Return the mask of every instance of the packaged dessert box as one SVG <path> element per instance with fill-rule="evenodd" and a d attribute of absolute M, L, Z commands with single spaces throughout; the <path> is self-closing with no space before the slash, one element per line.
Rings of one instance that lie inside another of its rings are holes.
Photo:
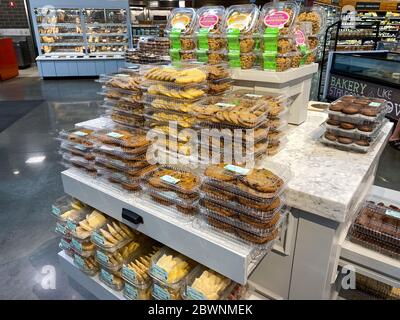
<path fill-rule="evenodd" d="M 60 139 L 67 140 L 74 143 L 84 145 L 89 147 L 93 145 L 93 141 L 92 140 L 93 136 L 92 135 L 94 131 L 90 129 L 84 128 L 73 128 L 75 129 L 67 130 L 63 130 L 59 132 L 59 135 Z"/>
<path fill-rule="evenodd" d="M 151 82 L 147 89 L 147 93 L 153 96 L 157 96 L 164 97 L 164 96 L 181 100 L 189 102 L 198 100 L 205 96 L 207 86 L 205 82 L 197 84 L 188 84 L 182 85 L 173 83 L 169 83 Z"/>
<path fill-rule="evenodd" d="M 98 273 L 99 269 L 99 265 L 98 264 L 94 258 L 94 256 L 85 257 L 78 255 L 80 254 L 75 253 L 74 256 L 74 265 L 78 267 L 79 271 L 80 270 L 89 276 L 93 276 Z"/>
<path fill-rule="evenodd" d="M 62 156 L 62 161 L 68 166 L 72 166 L 86 171 L 95 173 L 96 171 L 94 160 L 88 160 L 80 156 L 73 155 L 69 153 L 61 152 Z"/>
<path fill-rule="evenodd" d="M 374 146 L 378 139 L 373 140 L 372 142 L 370 138 L 362 137 L 358 139 L 350 138 L 346 136 L 342 135 L 337 135 L 330 132 L 326 132 L 321 136 L 320 140 L 322 143 L 328 146 L 334 147 L 340 150 L 348 151 L 352 151 L 362 153 L 366 153 Z"/>
<path fill-rule="evenodd" d="M 65 250 L 64 251 L 68 256 L 72 257 L 74 256 L 74 252 L 71 247 L 71 240 L 70 238 L 66 238 L 62 237 L 60 240 L 59 247 L 61 250 Z"/>
<path fill-rule="evenodd" d="M 57 199 L 54 203 L 51 208 L 51 212 L 58 220 L 62 222 L 66 222 L 68 217 L 72 214 L 78 214 L 79 212 L 87 209 L 87 206 L 78 200 L 75 199 L 70 196 L 66 195 Z"/>
<path fill-rule="evenodd" d="M 110 147 L 117 145 L 128 150 L 132 153 L 135 151 L 138 153 L 142 153 L 144 148 L 150 144 L 146 137 L 146 131 L 138 129 L 132 130 L 126 130 L 125 128 L 116 126 L 115 128 L 104 129 L 98 130 L 95 133 L 96 140 L 101 143 L 105 145 L 110 145 Z"/>
<path fill-rule="evenodd" d="M 93 160 L 94 156 L 92 152 L 93 147 L 82 144 L 78 144 L 67 140 L 62 140 L 60 145 L 60 149 L 74 156 L 79 156 L 84 158 L 87 160 Z"/>
<path fill-rule="evenodd" d="M 282 72 L 287 70 L 291 68 L 292 64 L 292 60 L 296 57 L 296 53 L 294 52 L 289 52 L 285 54 L 279 54 L 273 51 L 265 51 L 261 53 L 260 54 L 260 64 L 262 69 L 267 71 L 271 71 Z"/>
<path fill-rule="evenodd" d="M 198 17 L 195 30 L 197 39 L 197 46 L 198 50 L 210 50 L 217 51 L 221 50 L 226 49 L 226 38 L 223 33 L 223 28 L 225 9 L 223 6 L 204 6 L 197 10 Z"/>
<path fill-rule="evenodd" d="M 245 101 L 257 101 L 261 100 L 268 104 L 270 107 L 268 114 L 268 118 L 280 118 L 280 115 L 286 112 L 288 103 L 288 96 L 285 94 L 280 92 L 264 91 L 257 91 L 246 89 L 235 89 L 227 96 L 242 99 Z"/>
<path fill-rule="evenodd" d="M 88 223 L 93 215 L 97 214 L 97 210 L 91 210 L 87 209 L 89 210 L 84 210 L 80 211 L 76 214 L 72 214 L 67 217 L 66 220 L 66 226 L 69 231 L 72 235 L 74 237 L 80 240 L 86 240 L 90 237 L 91 233 L 94 230 L 89 227 L 86 226 Z M 81 227 L 85 225 L 85 228 Z"/>
<path fill-rule="evenodd" d="M 298 25 L 304 30 L 306 35 L 315 37 L 324 32 L 326 25 L 327 18 L 325 11 L 322 7 L 318 6 L 311 7 L 301 7 L 298 15 L 295 22 Z"/>
<path fill-rule="evenodd" d="M 88 257 L 93 256 L 95 251 L 95 247 L 93 243 L 88 239 L 82 240 L 78 238 L 72 237 L 71 242 L 71 247 L 74 252 L 79 254 L 82 257 Z"/>
<path fill-rule="evenodd" d="M 299 7 L 297 3 L 293 1 L 280 1 L 278 2 L 271 2 L 264 4 L 261 10 L 260 17 L 258 25 L 259 31 L 261 36 L 268 35 L 277 37 L 280 35 L 286 35 L 290 34 L 294 24 L 296 18 L 299 12 Z M 267 42 L 273 39 L 272 37 L 264 37 L 264 41 Z"/>
<path fill-rule="evenodd" d="M 235 285 L 235 283 L 229 279 L 221 275 L 216 272 L 201 265 L 197 265 L 189 274 L 187 278 L 186 283 L 182 291 L 182 297 L 186 300 L 225 300 Z"/>
<path fill-rule="evenodd" d="M 99 168 L 98 171 L 99 176 L 108 182 L 110 182 L 114 185 L 118 185 L 120 189 L 131 192 L 137 192 L 142 190 L 140 186 L 140 178 L 138 177 L 132 176 L 123 172 L 109 170 L 106 168 Z"/>
<path fill-rule="evenodd" d="M 151 300 L 152 296 L 152 282 L 150 281 L 151 282 L 145 284 L 139 285 L 133 285 L 128 282 L 125 282 L 123 294 L 126 299 L 131 300 Z"/>
<path fill-rule="evenodd" d="M 246 35 L 254 33 L 256 31 L 258 16 L 259 18 L 259 11 L 256 5 L 252 4 L 246 5 L 233 5 L 227 8 L 223 27 L 224 31 L 228 34 L 228 39 L 230 33 L 246 34 Z"/>
<path fill-rule="evenodd" d="M 188 85 L 202 83 L 206 80 L 207 77 L 206 66 L 199 65 L 194 67 L 193 64 L 187 64 L 182 63 L 180 67 L 172 66 L 160 66 L 154 67 L 149 70 L 145 72 L 144 77 L 149 80 L 161 81 L 168 82 L 183 86 Z"/>
<path fill-rule="evenodd" d="M 356 140 L 365 139 L 369 141 L 375 140 L 379 135 L 380 131 L 382 127 L 388 121 L 384 120 L 380 125 L 373 125 L 365 124 L 357 126 L 353 124 L 345 122 L 336 121 L 332 119 L 328 119 L 328 121 L 324 124 L 326 133 L 327 132 L 337 136 L 341 136 L 349 138 Z"/>
<path fill-rule="evenodd" d="M 112 289 L 116 291 L 120 291 L 124 288 L 125 282 L 121 277 L 119 271 L 113 271 L 104 267 L 101 267 L 100 271 L 99 278 L 102 282 Z"/>

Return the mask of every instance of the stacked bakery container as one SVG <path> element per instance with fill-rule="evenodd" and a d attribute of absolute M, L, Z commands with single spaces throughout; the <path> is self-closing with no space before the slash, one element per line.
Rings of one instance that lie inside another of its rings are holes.
<path fill-rule="evenodd" d="M 339 149 L 364 153 L 368 152 L 379 138 L 382 127 L 386 122 L 385 115 L 389 109 L 386 101 L 382 99 L 359 97 L 347 95 L 342 97 L 331 104 L 328 111 L 329 117 L 325 124 L 325 132 L 321 138 L 321 142 L 329 146 L 335 147 Z"/>
<path fill-rule="evenodd" d="M 350 230 L 349 235 L 350 240 L 363 246 L 387 255 L 396 259 L 400 259 L 400 210 L 382 205 L 378 205 L 367 202 L 358 214 Z"/>
<path fill-rule="evenodd" d="M 146 36 L 140 38 L 138 42 L 137 48 L 127 50 L 125 56 L 127 62 L 137 64 L 166 64 L 170 63 L 169 51 L 170 43 L 168 38 L 162 37 Z"/>
<path fill-rule="evenodd" d="M 67 167 L 74 167 L 79 169 L 86 173 L 93 175 L 96 175 L 95 158 L 93 150 L 94 148 L 93 134 L 93 130 L 86 128 L 77 128 L 70 130 L 63 130 L 59 132 L 58 140 L 60 141 L 60 145 L 59 152 L 62 157 L 61 164 Z"/>
<path fill-rule="evenodd" d="M 261 167 L 252 169 L 225 163 L 208 166 L 204 173 L 205 177 L 201 189 L 200 211 L 203 217 L 204 223 L 219 233 L 223 233 L 243 243 L 264 251 L 270 249 L 279 235 L 287 214 L 285 203 L 284 191 L 290 176 L 289 168 L 266 161 Z"/>

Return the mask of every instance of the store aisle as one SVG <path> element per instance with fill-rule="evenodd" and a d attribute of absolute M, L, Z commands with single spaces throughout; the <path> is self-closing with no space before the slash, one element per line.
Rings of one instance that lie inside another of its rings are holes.
<path fill-rule="evenodd" d="M 19 107 L 18 101 L 24 100 L 41 99 L 45 101 L 7 129 L 0 134 L 0 207 L 0 254 L 2 258 L 0 264 L 0 299 L 94 299 L 92 295 L 75 283 L 70 282 L 66 276 L 59 268 L 56 252 L 58 252 L 58 238 L 54 233 L 54 220 L 49 214 L 49 209 L 54 200 L 63 195 L 60 172 L 63 168 L 58 164 L 59 158 L 57 154 L 58 141 L 53 140 L 60 129 L 73 127 L 74 123 L 96 117 L 100 111 L 94 100 L 98 99 L 97 92 L 99 85 L 92 80 L 42 81 L 37 78 L 19 78 L 0 84 L 0 109 L 2 100 L 15 101 L 15 108 Z M 56 275 L 53 287 L 53 275 Z"/>

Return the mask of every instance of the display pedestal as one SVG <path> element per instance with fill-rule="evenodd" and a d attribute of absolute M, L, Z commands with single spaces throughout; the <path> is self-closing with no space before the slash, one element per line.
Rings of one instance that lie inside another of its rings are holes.
<path fill-rule="evenodd" d="M 307 118 L 307 110 L 310 94 L 312 77 L 318 70 L 318 64 L 315 63 L 307 65 L 297 68 L 293 68 L 283 72 L 273 72 L 251 69 L 247 70 L 233 69 L 232 77 L 235 81 L 235 88 L 247 88 L 254 89 L 257 91 L 264 91 L 275 92 L 287 95 L 292 102 L 290 108 L 289 119 L 289 123 L 292 124 L 298 125 L 304 122 Z"/>

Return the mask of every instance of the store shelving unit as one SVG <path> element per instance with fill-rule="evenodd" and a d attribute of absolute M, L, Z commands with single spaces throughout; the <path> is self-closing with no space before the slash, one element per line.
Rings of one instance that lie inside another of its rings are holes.
<path fill-rule="evenodd" d="M 131 47 L 131 39 L 130 16 L 128 1 L 121 0 L 113 1 L 106 0 L 100 1 L 91 0 L 83 2 L 78 0 L 64 1 L 59 1 L 52 3 L 42 0 L 34 0 L 29 2 L 35 36 L 39 54 L 37 61 L 39 72 L 42 78 L 53 77 L 95 76 L 105 73 L 117 72 L 120 67 L 124 66 L 124 54 L 127 48 Z"/>

